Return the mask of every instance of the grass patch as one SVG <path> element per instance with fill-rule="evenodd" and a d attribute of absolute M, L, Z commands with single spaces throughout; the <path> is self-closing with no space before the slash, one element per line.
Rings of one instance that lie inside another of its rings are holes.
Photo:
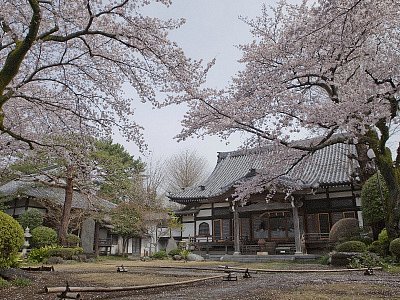
<path fill-rule="evenodd" d="M 384 269 L 390 273 L 396 274 L 400 274 L 400 265 L 389 265 Z"/>
<path fill-rule="evenodd" d="M 8 281 L 2 278 L 0 278 L 0 289 L 10 287 L 10 286 L 25 287 L 31 285 L 31 280 L 24 278 L 16 278 L 16 279 L 12 281 Z"/>
<path fill-rule="evenodd" d="M 12 284 L 19 287 L 23 287 L 31 285 L 31 280 L 30 280 L 26 278 L 16 278 L 16 279 L 12 281 Z"/>
<path fill-rule="evenodd" d="M 8 281 L 0 277 L 0 289 L 8 287 L 11 285 Z"/>

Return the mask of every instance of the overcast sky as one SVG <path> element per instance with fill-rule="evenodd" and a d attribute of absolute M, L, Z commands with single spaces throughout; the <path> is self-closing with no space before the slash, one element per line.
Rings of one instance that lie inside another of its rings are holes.
<path fill-rule="evenodd" d="M 261 14 L 262 4 L 274 5 L 277 1 L 245 0 L 173 0 L 173 4 L 168 8 L 157 3 L 150 7 L 146 7 L 146 14 L 166 19 L 171 18 L 186 18 L 186 24 L 171 33 L 171 39 L 177 42 L 184 50 L 189 57 L 209 61 L 216 57 L 216 63 L 209 73 L 207 85 L 211 87 L 223 88 L 241 67 L 237 60 L 241 58 L 241 52 L 234 46 L 249 43 L 252 39 L 248 25 L 238 18 L 240 16 L 253 18 Z M 181 131 L 180 122 L 185 112 L 185 106 L 178 106 L 170 107 L 159 110 L 152 110 L 149 104 L 137 104 L 135 120 L 145 128 L 145 139 L 155 159 L 166 158 L 187 149 L 196 150 L 198 154 L 205 157 L 209 163 L 210 172 L 215 165 L 218 152 L 236 150 L 240 145 L 242 139 L 238 136 L 229 141 L 229 145 L 215 137 L 208 137 L 203 140 L 195 138 L 179 143 L 172 138 Z M 123 144 L 136 157 L 144 155 L 139 153 L 136 146 L 132 143 L 127 143 L 116 136 L 115 141 Z"/>

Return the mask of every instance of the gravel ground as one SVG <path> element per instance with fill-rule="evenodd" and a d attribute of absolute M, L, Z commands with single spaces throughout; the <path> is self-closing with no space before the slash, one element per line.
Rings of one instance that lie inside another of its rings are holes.
<path fill-rule="evenodd" d="M 224 281 L 220 278 L 191 284 L 183 286 L 156 288 L 138 291 L 98 293 L 81 293 L 81 299 L 117 299 L 121 300 L 136 299 L 222 299 L 314 299 L 400 299 L 400 275 L 375 270 L 374 275 L 366 276 L 361 272 L 321 273 L 264 273 L 252 274 L 252 278 L 244 279 L 239 272 L 237 281 Z M 160 269 L 143 266 L 129 268 L 127 273 L 116 273 L 115 266 L 98 266 L 94 269 L 83 266 L 64 267 L 54 272 L 32 272 L 28 273 L 33 283 L 26 287 L 9 287 L 0 289 L 0 299 L 9 300 L 28 299 L 43 300 L 57 299 L 56 294 L 47 294 L 43 293 L 45 286 L 64 286 L 67 280 L 71 286 L 122 286 L 137 285 L 149 283 L 172 282 L 223 274 L 198 270 L 168 269 Z M 301 269 L 316 269 L 315 265 L 302 265 Z"/>

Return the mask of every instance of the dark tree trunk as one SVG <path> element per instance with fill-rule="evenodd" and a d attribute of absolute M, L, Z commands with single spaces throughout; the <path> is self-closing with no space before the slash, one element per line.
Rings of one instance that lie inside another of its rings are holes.
<path fill-rule="evenodd" d="M 371 162 L 371 159 L 367 157 L 367 152 L 368 148 L 365 144 L 359 143 L 357 145 L 356 143 L 357 159 L 358 163 L 359 161 L 360 167 L 360 173 L 359 171 L 360 180 L 361 184 L 364 184 L 376 171 Z"/>
<path fill-rule="evenodd" d="M 378 237 L 380 233 L 385 227 L 385 222 L 383 219 L 382 221 L 373 223 L 374 224 L 370 224 L 372 230 L 373 240 L 378 240 Z"/>
<path fill-rule="evenodd" d="M 391 160 L 385 159 L 385 156 L 378 156 L 377 162 L 378 162 L 379 169 L 387 185 L 389 193 L 388 198 L 384 203 L 384 208 L 386 212 L 385 222 L 385 226 L 387 230 L 390 241 L 400 236 L 399 222 L 400 220 L 400 196 L 399 185 L 398 180 L 396 175 L 396 171 Z"/>
<path fill-rule="evenodd" d="M 59 237 L 60 243 L 63 247 L 67 245 L 66 237 L 68 232 L 68 228 L 69 224 L 72 205 L 73 193 L 73 166 L 68 166 L 67 169 L 66 183 L 65 190 L 65 197 L 60 227 L 59 232 Z"/>

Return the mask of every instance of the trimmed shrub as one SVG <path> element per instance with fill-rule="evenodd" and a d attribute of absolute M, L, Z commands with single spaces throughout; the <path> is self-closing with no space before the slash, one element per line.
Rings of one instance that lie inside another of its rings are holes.
<path fill-rule="evenodd" d="M 18 221 L 21 225 L 24 230 L 25 230 L 28 226 L 31 231 L 35 228 L 41 226 L 43 223 L 43 217 L 42 213 L 38 210 L 33 208 L 34 209 L 31 209 L 27 210 L 18 217 Z"/>
<path fill-rule="evenodd" d="M 71 260 L 73 257 L 83 253 L 83 248 L 79 247 L 72 248 L 56 247 L 58 248 L 53 248 L 48 251 L 49 258 L 50 257 L 60 257 L 66 260 Z"/>
<path fill-rule="evenodd" d="M 336 246 L 335 250 L 339 252 L 364 252 L 368 249 L 367 248 L 366 244 L 360 241 L 347 241 Z"/>
<path fill-rule="evenodd" d="M 57 233 L 54 229 L 44 226 L 39 226 L 32 230 L 31 235 L 32 233 L 31 243 L 33 248 L 37 248 L 56 245 L 57 243 L 58 238 Z"/>
<path fill-rule="evenodd" d="M 162 259 L 160 260 L 168 258 L 168 256 L 165 250 L 160 250 L 162 251 L 155 252 L 151 257 L 151 258 L 156 259 Z"/>
<path fill-rule="evenodd" d="M 362 211 L 364 222 L 369 225 L 379 222 L 384 221 L 385 217 L 384 203 L 382 201 L 388 198 L 388 189 L 385 181 L 383 177 L 379 172 L 370 177 L 364 184 L 361 191 Z"/>
<path fill-rule="evenodd" d="M 77 247 L 79 244 L 81 239 L 80 238 L 80 237 L 74 234 L 68 233 L 70 234 L 67 234 L 66 238 L 66 242 L 69 248 L 70 247 Z"/>
<path fill-rule="evenodd" d="M 390 252 L 396 259 L 398 262 L 400 259 L 400 238 L 395 238 L 397 239 L 392 240 L 390 244 L 389 249 Z"/>
<path fill-rule="evenodd" d="M 347 241 L 355 237 L 359 236 L 360 232 L 359 223 L 357 219 L 353 218 L 345 218 L 336 222 L 332 227 L 330 231 L 329 236 L 330 241 L 334 243 Z"/>
<path fill-rule="evenodd" d="M 24 242 L 24 232 L 20 224 L 13 218 L 7 214 L 0 211 L 0 268 L 7 268 L 12 266 L 16 264 L 18 257 L 18 252 Z"/>
<path fill-rule="evenodd" d="M 79 255 L 83 253 L 83 248 L 79 247 L 72 248 L 68 248 L 49 246 L 44 246 L 46 247 L 36 248 L 31 250 L 28 256 L 28 260 L 32 262 L 42 262 L 52 257 L 58 257 L 66 260 L 70 260 L 75 256 Z"/>
<path fill-rule="evenodd" d="M 390 242 L 386 228 L 381 231 L 381 232 L 378 236 L 378 240 L 382 247 L 384 252 L 384 255 L 387 256 L 389 254 L 389 250 Z"/>

